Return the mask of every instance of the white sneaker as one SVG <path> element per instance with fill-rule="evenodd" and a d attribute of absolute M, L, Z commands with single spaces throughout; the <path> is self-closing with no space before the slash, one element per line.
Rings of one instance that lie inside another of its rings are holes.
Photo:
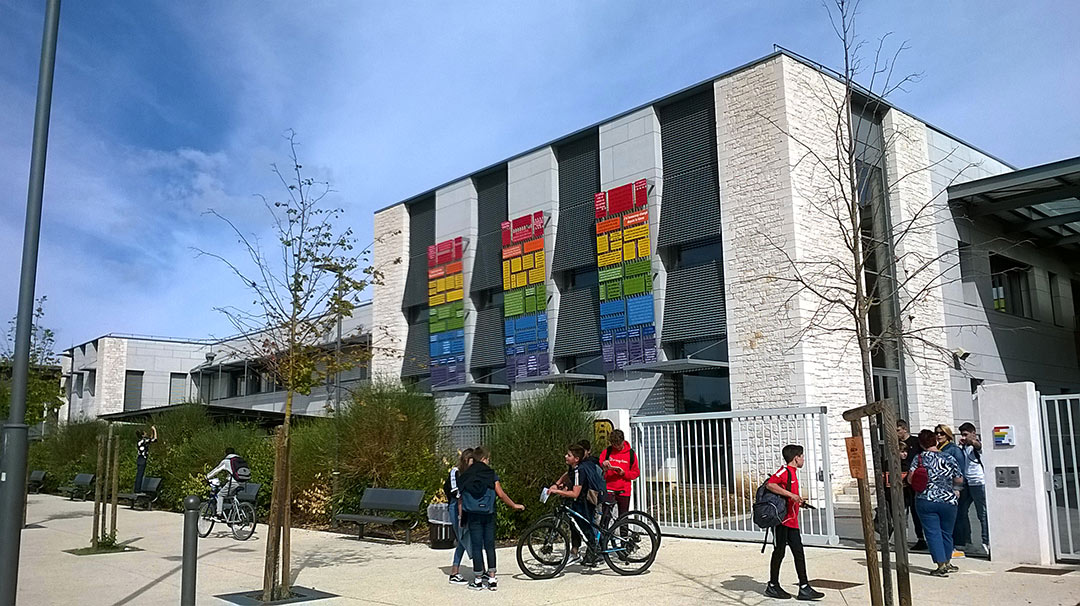
<path fill-rule="evenodd" d="M 578 564 L 582 562 L 582 558 L 579 554 L 571 553 L 567 562 L 567 566 Z"/>

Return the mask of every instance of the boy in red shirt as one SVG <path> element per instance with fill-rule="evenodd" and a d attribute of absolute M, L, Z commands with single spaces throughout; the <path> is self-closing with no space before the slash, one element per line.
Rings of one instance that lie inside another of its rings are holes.
<path fill-rule="evenodd" d="M 787 499 L 787 513 L 783 521 L 774 529 L 775 545 L 771 560 L 769 582 L 764 593 L 768 597 L 786 599 L 793 597 L 782 589 L 779 583 L 779 574 L 786 547 L 790 547 L 794 560 L 800 586 L 797 599 L 804 600 L 813 600 L 823 598 L 824 594 L 815 590 L 810 586 L 806 571 L 805 560 L 799 525 L 799 507 L 806 501 L 799 493 L 799 484 L 796 471 L 804 466 L 804 450 L 802 446 L 792 444 L 785 446 L 782 450 L 785 466 L 772 475 L 767 484 L 768 490 Z"/>
<path fill-rule="evenodd" d="M 617 516 L 626 513 L 630 507 L 632 481 L 638 478 L 640 473 L 636 455 L 630 446 L 625 440 L 624 432 L 616 428 L 609 436 L 609 447 L 602 451 L 600 457 L 600 465 L 604 471 L 604 478 L 609 492 L 617 491 L 621 493 L 613 496 L 618 508 Z"/>

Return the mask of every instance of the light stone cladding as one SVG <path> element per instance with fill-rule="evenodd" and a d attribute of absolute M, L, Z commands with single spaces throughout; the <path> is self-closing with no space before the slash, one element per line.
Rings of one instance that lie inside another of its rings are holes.
<path fill-rule="evenodd" d="M 371 364 L 373 377 L 392 380 L 400 378 L 403 363 L 405 342 L 408 326 L 402 309 L 409 259 L 409 214 L 405 204 L 401 203 L 376 213 L 373 220 L 374 238 L 372 253 L 372 267 L 382 273 L 382 280 L 373 285 L 371 338 L 373 347 Z"/>
<path fill-rule="evenodd" d="M 939 423 L 955 424 L 949 393 L 946 323 L 942 293 L 942 262 L 949 258 L 942 257 L 937 236 L 938 223 L 949 220 L 948 207 L 937 204 L 932 187 L 926 125 L 899 111 L 891 108 L 884 117 L 882 123 L 885 148 L 887 197 L 891 214 L 898 289 L 900 318 L 904 331 L 904 364 L 907 394 L 909 405 L 909 424 L 913 427 L 931 427 Z"/>
<path fill-rule="evenodd" d="M 472 299 L 469 295 L 477 245 L 478 229 L 478 196 L 473 178 L 467 178 L 436 190 L 435 203 L 436 212 L 435 225 L 435 243 L 463 236 L 465 243 L 463 253 L 465 332 L 465 368 L 469 369 L 476 327 L 476 310 Z M 436 401 L 446 424 L 467 424 L 480 422 L 480 412 L 478 403 L 466 393 L 441 392 L 436 394 Z"/>
<path fill-rule="evenodd" d="M 549 334 L 549 355 L 558 329 L 558 317 L 561 295 L 555 284 L 551 270 L 554 253 L 555 237 L 559 222 L 559 182 L 558 163 L 554 149 L 548 146 L 507 162 L 507 216 L 509 220 L 539 211 L 545 212 L 546 219 L 544 240 L 546 264 L 545 269 L 545 287 L 548 298 L 546 310 Z M 517 403 L 550 390 L 552 386 L 536 383 L 516 386 L 511 393 L 511 404 Z"/>
<path fill-rule="evenodd" d="M 127 364 L 127 339 L 105 337 L 98 340 L 97 398 L 95 415 L 122 412 Z"/>
<path fill-rule="evenodd" d="M 649 204 L 650 238 L 653 243 L 657 242 L 662 205 L 663 177 L 660 122 L 656 109 L 648 107 L 599 126 L 601 190 L 605 191 L 645 178 L 649 186 Z M 609 375 L 607 386 L 608 409 L 628 409 L 632 416 L 640 414 L 660 414 L 667 412 L 662 389 L 657 387 L 661 376 L 656 374 L 616 371 Z M 666 270 L 654 245 L 652 254 L 654 316 L 657 329 L 658 360 L 664 359 L 660 345 L 665 287 L 667 275 Z"/>

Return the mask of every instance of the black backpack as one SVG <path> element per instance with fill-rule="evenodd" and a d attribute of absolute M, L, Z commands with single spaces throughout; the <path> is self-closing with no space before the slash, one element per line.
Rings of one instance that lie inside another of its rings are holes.
<path fill-rule="evenodd" d="M 781 524 L 787 515 L 788 499 L 767 489 L 771 476 L 757 488 L 752 509 L 752 520 L 760 528 L 765 529 L 765 537 L 762 550 L 764 552 L 768 537 L 769 530 Z M 788 472 L 786 489 L 790 491 L 792 481 L 789 469 L 784 471 Z"/>
<path fill-rule="evenodd" d="M 582 489 L 585 493 L 585 500 L 594 506 L 606 500 L 607 496 L 606 482 L 603 476 L 603 472 L 597 464 L 591 460 L 585 460 L 580 463 L 578 467 L 578 471 L 583 481 Z"/>
<path fill-rule="evenodd" d="M 251 478 L 251 473 L 250 468 L 245 459 L 238 455 L 230 456 L 231 472 L 233 479 L 239 482 L 248 482 Z"/>

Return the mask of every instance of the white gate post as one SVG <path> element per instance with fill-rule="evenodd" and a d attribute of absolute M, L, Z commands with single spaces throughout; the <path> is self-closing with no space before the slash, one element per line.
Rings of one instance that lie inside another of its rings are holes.
<path fill-rule="evenodd" d="M 982 459 L 986 479 L 987 509 L 992 558 L 995 563 L 1049 565 L 1053 563 L 1053 550 L 1044 459 L 1044 445 L 1040 398 L 1032 382 L 985 385 L 978 390 L 980 432 L 983 442 Z M 1011 430 L 1013 445 L 995 444 L 994 427 Z M 1013 478 L 1018 471 L 1019 486 L 999 485 L 998 472 Z"/>

